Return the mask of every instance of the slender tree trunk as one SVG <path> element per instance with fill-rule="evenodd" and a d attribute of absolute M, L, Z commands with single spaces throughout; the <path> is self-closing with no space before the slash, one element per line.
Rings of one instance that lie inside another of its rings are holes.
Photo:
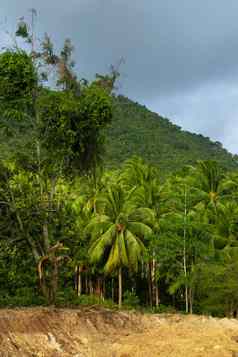
<path fill-rule="evenodd" d="M 114 303 L 114 294 L 115 296 L 114 289 L 114 278 L 112 278 L 111 285 L 111 294 L 112 300 Z"/>
<path fill-rule="evenodd" d="M 77 294 L 78 288 L 78 284 L 77 286 L 78 280 L 77 276 L 78 272 L 78 266 L 75 266 L 74 277 L 74 289 L 76 292 Z"/>
<path fill-rule="evenodd" d="M 152 296 L 152 305 L 158 307 L 159 303 L 159 296 L 157 280 L 156 276 L 157 274 L 157 263 L 155 257 L 155 252 L 153 252 L 152 266 L 151 271 L 151 278 Z"/>
<path fill-rule="evenodd" d="M 160 301 L 159 286 L 157 279 L 156 281 L 156 307 L 159 307 Z M 156 275 L 157 277 L 157 272 L 159 268 L 159 265 L 156 261 Z"/>
<path fill-rule="evenodd" d="M 188 289 L 186 281 L 185 283 L 185 310 L 187 314 L 189 309 L 188 304 Z M 186 279 L 187 277 L 186 261 L 186 259 L 185 254 L 184 256 L 184 275 Z"/>
<path fill-rule="evenodd" d="M 81 272 L 79 269 L 78 278 L 78 294 L 76 295 L 81 296 L 82 292 L 82 277 Z"/>
<path fill-rule="evenodd" d="M 148 295 L 149 299 L 149 304 L 152 308 L 153 304 L 152 295 L 152 288 L 151 273 L 151 264 L 149 261 L 148 266 L 148 289 L 149 297 Z"/>
<path fill-rule="evenodd" d="M 88 282 L 88 273 L 86 273 L 85 282 L 85 289 L 87 296 L 89 294 L 89 290 L 88 285 L 89 285 Z"/>
<path fill-rule="evenodd" d="M 189 311 L 191 315 L 193 312 L 193 290 L 191 286 L 189 289 Z"/>
<path fill-rule="evenodd" d="M 106 286 L 105 281 L 105 277 L 103 277 L 101 283 L 101 292 L 100 296 L 103 301 L 104 301 L 105 295 L 105 290 Z"/>
<path fill-rule="evenodd" d="M 189 311 L 191 315 L 193 312 L 193 304 L 194 294 L 194 290 L 192 284 L 190 284 L 188 293 L 189 297 Z M 191 274 L 193 274 L 194 270 L 194 265 L 192 261 L 191 268 Z"/>
<path fill-rule="evenodd" d="M 186 280 L 187 280 L 187 268 L 186 253 L 186 232 L 187 214 L 187 193 L 186 186 L 185 184 L 184 191 L 184 223 L 183 242 L 183 264 L 184 274 L 185 280 Z M 186 312 L 187 314 L 189 309 L 188 306 L 188 290 L 187 281 L 185 282 L 185 306 Z"/>
<path fill-rule="evenodd" d="M 89 280 L 89 294 L 92 295 L 93 295 L 94 290 L 93 287 L 92 277 L 90 275 Z"/>
<path fill-rule="evenodd" d="M 122 268 L 120 267 L 118 271 L 118 305 L 120 309 L 122 306 Z"/>
<path fill-rule="evenodd" d="M 154 307 L 155 299 L 155 260 L 156 259 L 152 258 L 151 271 L 151 277 L 152 293 L 152 304 Z"/>
<path fill-rule="evenodd" d="M 159 299 L 159 293 L 158 282 L 156 285 L 156 299 L 155 304 L 156 302 L 156 307 L 160 306 L 159 305 L 160 300 Z"/>
<path fill-rule="evenodd" d="M 76 268 L 76 276 L 75 278 L 76 282 L 75 282 L 77 294 L 78 297 L 81 296 L 82 292 L 82 280 L 81 271 L 81 267 L 78 265 Z"/>
<path fill-rule="evenodd" d="M 44 247 L 46 251 L 47 252 L 50 246 L 49 239 L 48 223 L 47 220 L 43 223 L 42 231 L 44 244 Z"/>
<path fill-rule="evenodd" d="M 50 247 L 49 230 L 49 225 L 50 217 L 52 214 L 52 212 L 54 204 L 54 198 L 56 186 L 56 179 L 55 177 L 51 177 L 50 180 L 50 191 L 48 195 L 48 199 L 47 208 L 49 211 L 47 215 L 48 216 L 45 220 L 44 224 L 43 225 L 43 237 L 45 250 L 48 251 L 49 247 Z"/>
<path fill-rule="evenodd" d="M 96 281 L 96 283 L 95 294 L 99 297 L 101 297 L 101 279 L 99 276 Z"/>

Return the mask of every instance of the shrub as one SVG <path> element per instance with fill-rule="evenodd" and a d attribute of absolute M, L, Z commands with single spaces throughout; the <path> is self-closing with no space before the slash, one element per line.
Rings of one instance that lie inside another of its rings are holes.
<path fill-rule="evenodd" d="M 127 290 L 123 295 L 124 299 L 123 301 L 123 305 L 126 305 L 124 306 L 134 308 L 138 306 L 140 302 L 138 296 L 134 293 L 136 292 L 132 292 Z"/>

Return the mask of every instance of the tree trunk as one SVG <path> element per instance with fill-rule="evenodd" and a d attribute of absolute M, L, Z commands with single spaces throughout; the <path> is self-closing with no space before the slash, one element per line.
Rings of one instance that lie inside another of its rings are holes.
<path fill-rule="evenodd" d="M 82 292 L 82 279 L 81 272 L 79 269 L 78 276 L 78 288 L 77 295 L 80 296 L 81 296 Z"/>
<path fill-rule="evenodd" d="M 93 295 L 94 292 L 92 279 L 90 275 L 89 280 L 89 294 L 92 295 Z"/>
<path fill-rule="evenodd" d="M 77 279 L 78 270 L 78 266 L 75 266 L 74 277 L 74 289 L 76 292 L 77 294 L 78 287 L 77 282 L 78 284 L 78 277 Z"/>
<path fill-rule="evenodd" d="M 96 281 L 96 285 L 95 294 L 99 297 L 101 297 L 101 277 L 98 277 Z"/>
<path fill-rule="evenodd" d="M 184 191 L 184 223 L 183 242 L 183 265 L 185 281 L 185 306 L 186 312 L 187 314 L 189 309 L 188 304 L 188 288 L 186 278 L 187 280 L 187 269 L 186 250 L 186 236 L 187 230 L 186 232 L 187 216 L 187 193 L 186 186 L 185 184 Z"/>
<path fill-rule="evenodd" d="M 65 256 L 56 256 L 56 252 L 61 249 L 62 249 L 63 245 L 63 244 L 58 242 L 57 244 L 53 246 L 48 249 L 48 254 L 42 257 L 41 258 L 38 263 L 37 267 L 40 285 L 41 288 L 43 293 L 46 299 L 48 295 L 48 301 L 50 304 L 55 303 L 56 296 L 58 285 L 59 266 L 60 262 L 64 260 L 65 259 L 69 259 L 69 257 Z M 48 263 L 48 266 L 52 268 L 51 269 L 49 273 L 49 283 L 47 284 L 45 277 L 46 263 Z"/>
<path fill-rule="evenodd" d="M 103 301 L 104 301 L 105 295 L 105 290 L 106 286 L 105 281 L 105 277 L 103 277 L 101 283 L 102 284 L 101 287 L 101 292 L 100 296 Z"/>
<path fill-rule="evenodd" d="M 111 294 L 112 300 L 114 303 L 114 294 L 115 296 L 114 291 L 114 278 L 112 278 L 111 285 Z"/>
<path fill-rule="evenodd" d="M 155 302 L 157 308 L 159 305 L 160 300 L 159 299 L 159 293 L 158 282 L 156 285 L 156 292 L 155 290 L 156 295 L 156 299 Z"/>
<path fill-rule="evenodd" d="M 118 305 L 120 309 L 122 306 L 122 268 L 120 267 L 118 271 Z"/>
<path fill-rule="evenodd" d="M 191 315 L 193 312 L 193 290 L 191 286 L 189 289 L 189 311 Z"/>
<path fill-rule="evenodd" d="M 86 272 L 85 283 L 85 290 L 87 295 L 89 295 L 88 281 L 88 275 Z"/>
<path fill-rule="evenodd" d="M 149 261 L 148 266 L 148 291 L 149 295 L 148 293 L 149 297 L 148 295 L 149 299 L 149 304 L 152 308 L 153 304 L 152 299 L 152 288 L 151 273 L 151 264 Z"/>
<path fill-rule="evenodd" d="M 154 259 L 155 254 L 153 251 L 153 256 L 151 270 L 151 278 L 152 298 L 152 305 L 158 307 L 159 303 L 158 290 L 158 286 L 156 276 L 157 268 L 157 264 L 155 258 Z"/>
<path fill-rule="evenodd" d="M 50 292 L 49 287 L 48 287 L 44 278 L 45 277 L 42 277 L 39 282 L 40 282 L 40 289 L 43 295 L 47 302 L 49 302 L 50 298 Z"/>
<path fill-rule="evenodd" d="M 75 284 L 78 298 L 80 295 L 81 297 L 82 291 L 82 280 L 81 271 L 81 267 L 78 265 L 75 270 L 76 274 L 75 279 Z"/>
<path fill-rule="evenodd" d="M 47 219 L 43 224 L 42 232 L 43 236 L 44 247 L 45 251 L 48 251 L 49 247 L 50 247 L 49 238 L 48 224 Z"/>

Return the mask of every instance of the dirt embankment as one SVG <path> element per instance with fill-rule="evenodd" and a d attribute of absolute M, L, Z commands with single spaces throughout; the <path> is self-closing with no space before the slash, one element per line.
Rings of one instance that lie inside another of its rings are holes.
<path fill-rule="evenodd" d="M 210 318 L 199 316 L 161 315 L 147 315 L 124 312 L 114 312 L 102 309 L 91 309 L 63 310 L 37 308 L 33 309 L 0 310 L 0 357 L 22 357 L 26 356 L 37 357 L 58 357 L 62 356 L 69 357 L 140 357 L 160 356 L 179 357 L 219 357 L 226 356 L 238 357 L 238 320 L 220 319 Z"/>

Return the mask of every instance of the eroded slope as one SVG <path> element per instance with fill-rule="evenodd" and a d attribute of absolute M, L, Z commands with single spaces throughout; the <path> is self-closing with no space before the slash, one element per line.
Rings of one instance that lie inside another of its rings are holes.
<path fill-rule="evenodd" d="M 0 356 L 34 356 L 49 357 L 66 356 L 89 357 L 94 356 L 103 357 L 166 356 L 182 357 L 199 356 L 211 356 L 215 357 L 230 356 L 238 356 L 238 320 L 218 319 L 196 316 L 164 315 L 147 315 L 124 312 L 114 312 L 102 309 L 92 309 L 63 310 L 36 308 L 38 309 L 0 310 Z"/>

